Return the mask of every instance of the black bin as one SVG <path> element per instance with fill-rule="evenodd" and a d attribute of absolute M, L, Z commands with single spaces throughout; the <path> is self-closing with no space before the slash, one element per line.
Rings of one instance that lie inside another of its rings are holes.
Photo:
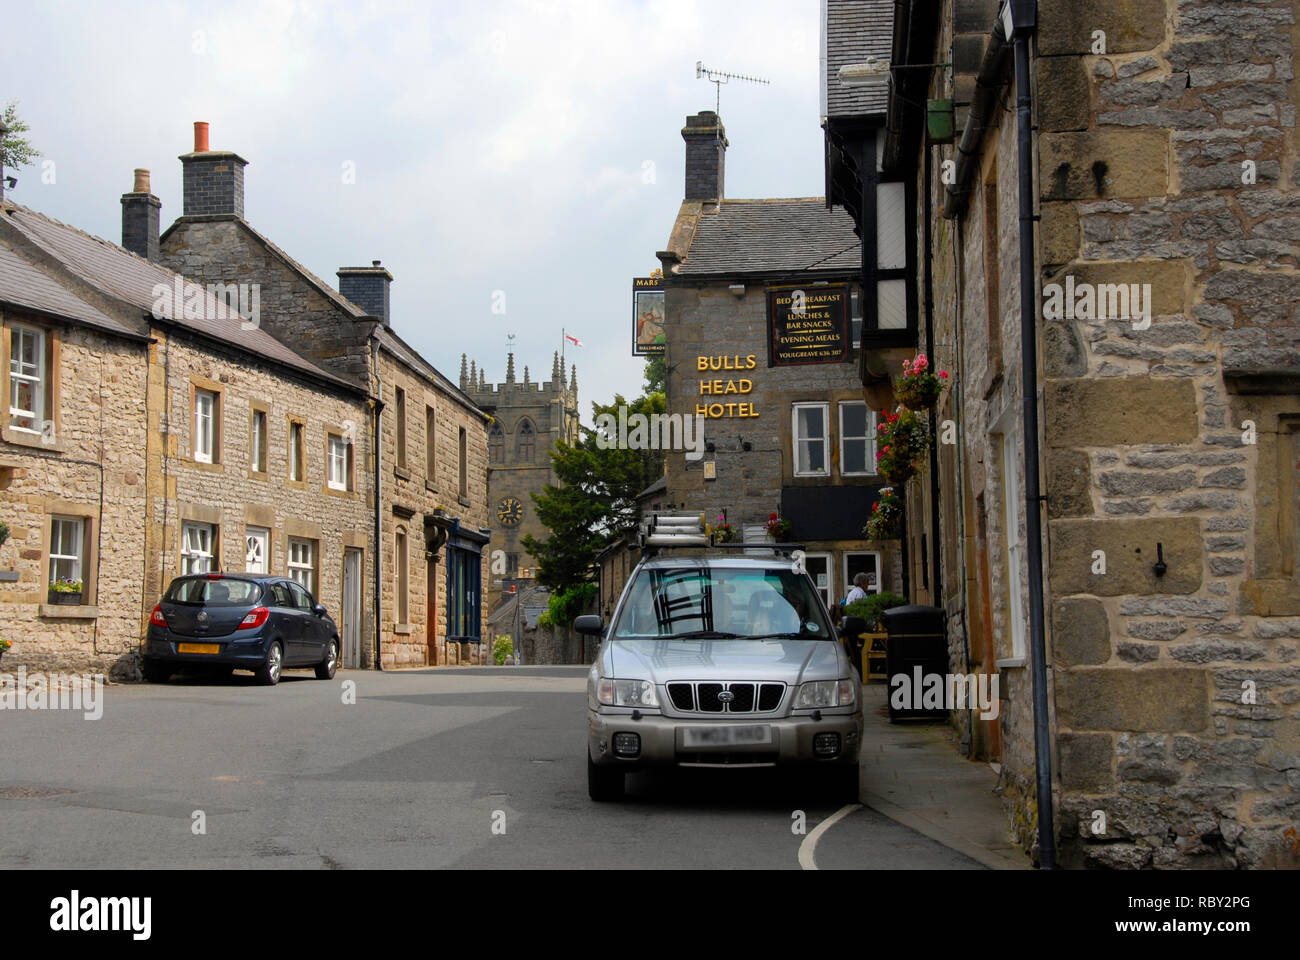
<path fill-rule="evenodd" d="M 892 608 L 883 613 L 884 628 L 888 635 L 886 660 L 888 680 L 889 715 L 891 723 L 902 719 L 946 720 L 948 710 L 944 704 L 949 664 L 944 610 L 919 604 Z M 928 708 L 922 706 L 927 677 L 938 675 L 940 683 L 939 708 Z M 895 696 L 901 688 L 906 696 Z M 901 697 L 904 705 L 894 706 Z"/>

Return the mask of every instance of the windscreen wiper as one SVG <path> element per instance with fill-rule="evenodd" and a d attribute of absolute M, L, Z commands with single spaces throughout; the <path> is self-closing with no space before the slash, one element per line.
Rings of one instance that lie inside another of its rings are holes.
<path fill-rule="evenodd" d="M 743 635 L 733 633 L 708 630 L 699 630 L 663 636 L 662 639 L 737 639 L 748 638 Z"/>

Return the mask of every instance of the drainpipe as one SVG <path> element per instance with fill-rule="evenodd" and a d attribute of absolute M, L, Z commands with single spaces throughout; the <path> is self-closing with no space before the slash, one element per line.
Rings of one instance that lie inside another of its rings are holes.
<path fill-rule="evenodd" d="M 938 362 L 935 350 L 933 321 L 934 317 L 932 254 L 932 203 L 931 199 L 932 161 L 932 148 L 923 138 L 923 253 L 924 315 L 926 344 L 932 368 L 937 368 Z M 944 598 L 940 580 L 941 570 L 940 556 L 942 547 L 942 535 L 940 523 L 938 440 L 938 412 L 932 407 L 928 416 L 931 440 L 929 454 L 929 471 L 931 510 L 930 524 L 931 528 L 930 557 L 933 606 L 944 607 Z"/>
<path fill-rule="evenodd" d="M 374 668 L 382 671 L 381 652 L 382 636 L 381 591 L 382 576 L 381 567 L 382 540 L 381 485 L 381 415 L 384 405 L 382 398 L 382 382 L 379 377 L 378 358 L 378 339 L 373 330 L 370 343 L 372 368 L 375 381 L 375 400 L 373 440 L 373 459 L 375 503 L 374 508 L 375 545 L 373 565 L 374 569 L 374 601 L 375 635 Z"/>
<path fill-rule="evenodd" d="M 1042 575 L 1042 541 L 1038 399 L 1036 299 L 1037 295 L 1034 238 L 1033 154 L 1029 46 L 1036 24 L 1036 6 L 1033 0 L 1005 0 L 1000 18 L 1013 38 L 1017 107 L 1020 295 L 1022 356 L 1022 413 L 1024 428 L 1024 466 L 1026 489 L 1027 554 L 1032 664 L 1032 690 L 1040 867 L 1047 870 L 1056 868 L 1045 645 L 1044 601 Z"/>

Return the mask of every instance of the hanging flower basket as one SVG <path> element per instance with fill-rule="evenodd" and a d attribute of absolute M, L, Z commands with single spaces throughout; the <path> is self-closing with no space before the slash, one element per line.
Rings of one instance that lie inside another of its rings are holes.
<path fill-rule="evenodd" d="M 895 397 L 902 406 L 913 411 L 929 410 L 934 408 L 948 381 L 949 375 L 946 371 L 940 370 L 936 373 L 930 371 L 928 357 L 923 354 L 910 361 L 903 361 L 903 375 L 895 379 L 894 386 Z"/>
<path fill-rule="evenodd" d="M 782 517 L 777 513 L 771 513 L 765 525 L 766 533 L 779 543 L 784 542 L 788 542 L 791 532 L 791 525 L 789 521 Z"/>
<path fill-rule="evenodd" d="M 904 410 L 899 413 L 887 413 L 878 428 L 877 447 L 877 471 L 894 485 L 904 484 L 916 473 L 918 462 L 929 448 L 930 438 L 927 423 L 911 410 Z"/>
<path fill-rule="evenodd" d="M 717 523 L 712 528 L 714 544 L 722 544 L 734 542 L 737 538 L 736 532 L 726 520 L 725 516 L 720 515 L 717 519 Z"/>
<path fill-rule="evenodd" d="M 892 487 L 881 488 L 879 499 L 873 504 L 871 516 L 863 530 L 864 538 L 871 540 L 883 540 L 896 539 L 902 531 L 903 507 L 901 499 L 896 496 Z"/>

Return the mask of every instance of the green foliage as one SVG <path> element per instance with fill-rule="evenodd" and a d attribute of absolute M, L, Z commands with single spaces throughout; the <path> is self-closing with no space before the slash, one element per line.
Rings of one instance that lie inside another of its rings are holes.
<path fill-rule="evenodd" d="M 907 603 L 906 598 L 894 593 L 887 591 L 870 595 L 865 599 L 857 601 L 845 607 L 845 617 L 859 617 L 866 621 L 868 631 L 874 631 L 880 629 L 884 611 L 897 606 L 901 606 Z"/>
<path fill-rule="evenodd" d="M 10 100 L 4 106 L 2 115 L 4 124 L 8 129 L 0 140 L 0 163 L 7 168 L 15 168 L 31 164 L 34 160 L 42 155 L 23 134 L 29 131 L 29 126 L 17 115 L 18 100 Z"/>
<path fill-rule="evenodd" d="M 2 546 L 8 539 L 10 535 L 10 529 L 7 523 L 0 521 L 0 546 Z"/>
<path fill-rule="evenodd" d="M 666 386 L 667 370 L 665 357 L 661 355 L 647 358 L 644 374 L 646 394 L 661 393 L 666 393 Z"/>
<path fill-rule="evenodd" d="M 638 521 L 636 495 L 664 474 L 664 454 L 662 450 L 601 449 L 594 430 L 582 426 L 582 437 L 573 445 L 560 441 L 551 453 L 555 474 L 562 485 L 550 485 L 532 496 L 540 520 L 552 533 L 545 541 L 528 535 L 521 539 L 524 549 L 537 560 L 537 582 L 555 591 L 591 580 L 594 555 L 635 528 Z M 593 424 L 605 413 L 617 419 L 619 407 L 626 404 L 629 414 L 665 413 L 665 395 L 656 392 L 628 403 L 617 394 L 612 405 L 593 404 Z"/>
<path fill-rule="evenodd" d="M 497 666 L 505 665 L 507 661 L 513 654 L 513 641 L 511 637 L 507 635 L 500 635 L 495 638 L 492 650 L 494 662 Z"/>
<path fill-rule="evenodd" d="M 11 642 L 7 640 L 0 636 L 0 655 L 6 651 L 12 646 Z"/>
<path fill-rule="evenodd" d="M 56 593 L 79 593 L 83 592 L 83 582 L 80 580 L 62 579 L 54 582 L 50 585 L 50 589 Z"/>
<path fill-rule="evenodd" d="M 548 601 L 547 609 L 539 616 L 538 625 L 542 627 L 570 626 L 577 617 L 583 614 L 597 594 L 597 587 L 595 583 L 588 582 L 575 585 L 552 593 Z"/>

